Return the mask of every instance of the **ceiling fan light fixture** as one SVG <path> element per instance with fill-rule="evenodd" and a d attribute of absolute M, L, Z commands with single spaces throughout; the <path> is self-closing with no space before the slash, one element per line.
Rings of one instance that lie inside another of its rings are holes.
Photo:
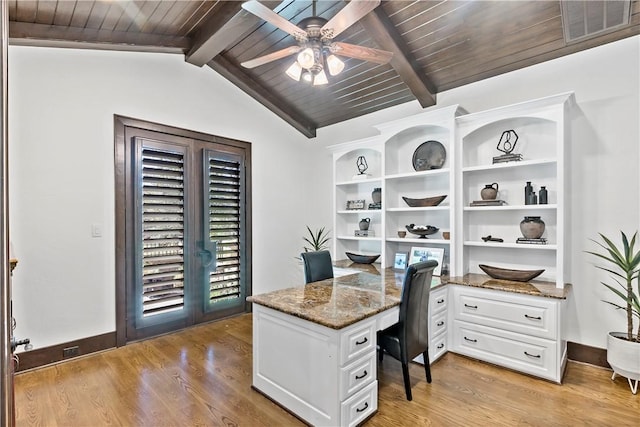
<path fill-rule="evenodd" d="M 328 84 L 328 80 L 324 70 L 322 70 L 317 74 L 315 75 L 313 81 L 313 85 L 316 86 Z"/>
<path fill-rule="evenodd" d="M 302 68 L 309 69 L 314 65 L 315 61 L 315 57 L 313 49 L 309 47 L 307 47 L 300 52 L 297 57 L 297 61 Z"/>
<path fill-rule="evenodd" d="M 336 56 L 332 54 L 326 57 L 327 67 L 331 76 L 335 76 L 342 72 L 345 66 L 345 63 Z"/>
<path fill-rule="evenodd" d="M 308 70 L 304 70 L 301 75 L 301 81 L 303 81 L 310 84 L 312 83 L 314 78 L 313 74 L 309 71 Z"/>
<path fill-rule="evenodd" d="M 302 68 L 298 62 L 294 61 L 292 65 L 286 70 L 286 74 L 292 79 L 296 81 L 299 81 L 302 73 Z"/>

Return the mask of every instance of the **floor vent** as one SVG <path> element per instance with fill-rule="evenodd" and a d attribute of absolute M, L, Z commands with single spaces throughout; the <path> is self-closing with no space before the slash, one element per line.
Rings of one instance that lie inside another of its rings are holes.
<path fill-rule="evenodd" d="M 630 0 L 607 0 L 603 1 L 583 0 L 561 0 L 563 26 L 564 36 L 566 43 L 572 43 L 601 35 L 618 29 L 629 24 L 630 18 Z"/>

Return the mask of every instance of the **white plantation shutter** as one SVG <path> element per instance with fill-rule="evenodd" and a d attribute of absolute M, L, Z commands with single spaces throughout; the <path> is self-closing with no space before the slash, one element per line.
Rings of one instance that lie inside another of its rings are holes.
<path fill-rule="evenodd" d="M 208 289 L 209 309 L 215 309 L 219 306 L 236 305 L 244 304 L 245 290 L 242 281 L 241 257 L 242 249 L 242 224 L 244 220 L 243 207 L 243 197 L 242 159 L 238 156 L 211 151 L 207 157 L 207 171 L 206 176 L 208 180 L 207 203 L 205 214 L 208 224 L 208 235 L 209 243 L 215 247 L 215 255 L 216 261 L 208 276 Z"/>
<path fill-rule="evenodd" d="M 136 251 L 139 257 L 136 276 L 139 281 L 137 288 L 141 306 L 137 313 L 144 319 L 171 312 L 180 312 L 184 311 L 185 265 L 184 251 L 185 243 L 185 220 L 184 216 L 185 196 L 185 154 L 181 148 L 145 140 L 139 140 L 138 187 L 138 213 L 137 242 L 141 250 Z"/>

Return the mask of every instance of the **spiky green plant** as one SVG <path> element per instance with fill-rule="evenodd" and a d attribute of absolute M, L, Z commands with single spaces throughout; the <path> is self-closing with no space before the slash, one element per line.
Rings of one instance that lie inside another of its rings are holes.
<path fill-rule="evenodd" d="M 601 283 L 624 301 L 624 305 L 609 301 L 603 301 L 619 309 L 625 310 L 627 315 L 627 339 L 630 341 L 636 341 L 640 342 L 640 322 L 638 328 L 637 333 L 634 340 L 633 331 L 633 327 L 634 317 L 640 319 L 640 250 L 636 251 L 635 246 L 637 235 L 637 230 L 633 235 L 630 242 L 625 234 L 621 230 L 622 242 L 622 248 L 617 247 L 611 240 L 601 233 L 599 234 L 603 242 L 590 239 L 604 249 L 604 253 L 588 251 L 586 252 L 608 262 L 608 266 L 595 266 L 598 268 L 611 274 L 613 279 L 617 283 L 617 287 L 603 282 Z M 633 280 L 637 280 L 637 289 L 633 290 Z"/>
<path fill-rule="evenodd" d="M 304 246 L 305 252 L 323 250 L 328 248 L 328 243 L 330 239 L 328 231 L 325 231 L 325 226 L 313 232 L 308 225 L 306 227 L 308 231 L 309 235 L 308 237 L 303 237 L 303 240 L 308 243 L 311 247 Z"/>

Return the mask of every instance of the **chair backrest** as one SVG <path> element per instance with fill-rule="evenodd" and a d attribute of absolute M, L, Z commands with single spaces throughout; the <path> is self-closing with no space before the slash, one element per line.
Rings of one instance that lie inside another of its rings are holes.
<path fill-rule="evenodd" d="M 300 253 L 303 261 L 305 282 L 308 283 L 326 279 L 333 278 L 333 267 L 330 252 L 325 250 L 321 251 L 309 252 Z"/>
<path fill-rule="evenodd" d="M 429 299 L 433 270 L 439 264 L 434 259 L 409 265 L 405 275 L 402 292 L 399 316 L 399 338 L 401 349 L 401 362 L 407 363 L 428 349 L 428 315 Z"/>

